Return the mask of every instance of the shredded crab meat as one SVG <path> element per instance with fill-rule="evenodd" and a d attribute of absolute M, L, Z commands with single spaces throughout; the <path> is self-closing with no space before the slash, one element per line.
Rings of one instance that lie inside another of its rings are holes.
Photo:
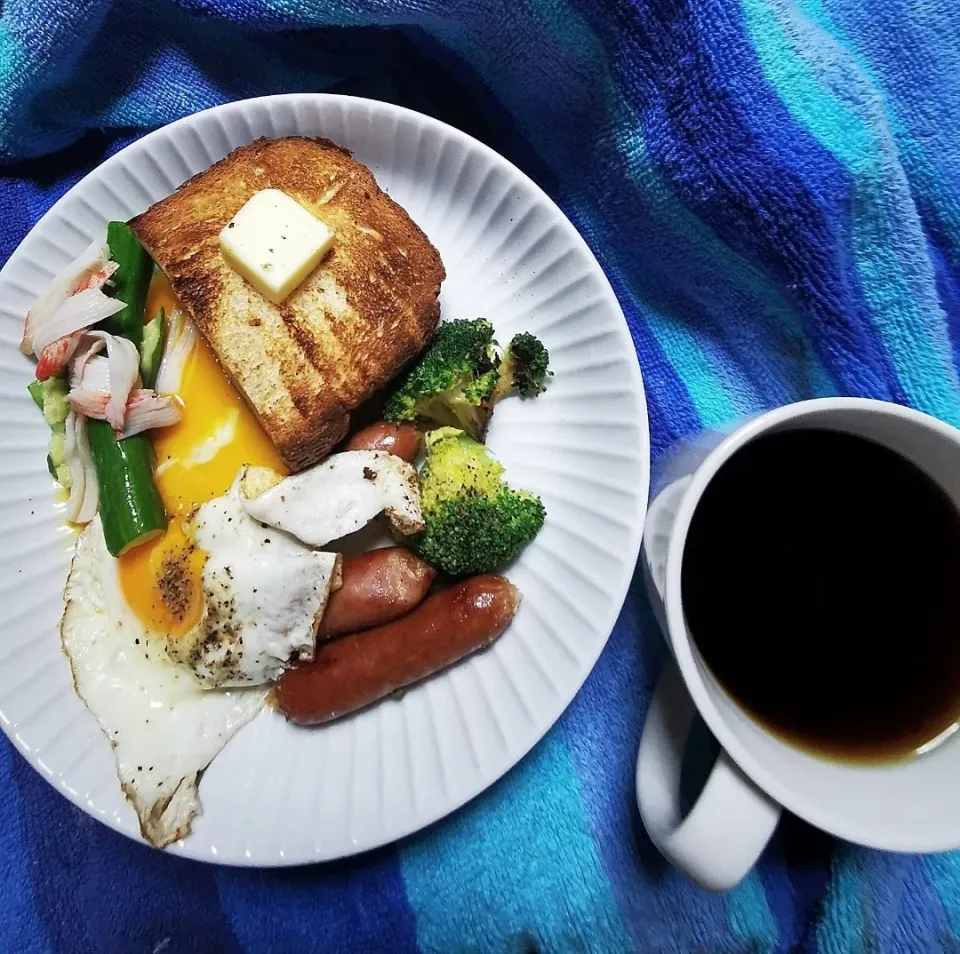
<path fill-rule="evenodd" d="M 81 281 L 75 289 L 75 293 L 91 288 L 99 289 L 103 288 L 112 277 L 119 267 L 118 263 L 111 261 L 107 261 L 105 265 L 90 272 Z"/>
<path fill-rule="evenodd" d="M 38 380 L 43 381 L 56 374 L 69 363 L 79 344 L 84 332 L 80 331 L 58 339 L 44 349 L 40 354 L 35 373 Z"/>
<path fill-rule="evenodd" d="M 159 394 L 149 389 L 134 391 L 127 406 L 126 422 L 120 437 L 129 437 L 147 430 L 169 426 L 178 423 L 182 414 L 182 406 L 176 396 Z"/>
<path fill-rule="evenodd" d="M 180 420 L 182 412 L 180 403 L 175 396 L 158 394 L 150 389 L 137 389 L 130 394 L 125 410 L 125 422 L 123 428 L 117 432 L 120 438 L 126 438 L 150 429 L 172 425 Z M 111 396 L 105 391 L 82 390 L 70 392 L 69 399 L 73 410 L 87 418 L 107 421 L 107 407 Z"/>
<path fill-rule="evenodd" d="M 87 248 L 56 275 L 43 293 L 36 300 L 26 316 L 20 348 L 24 354 L 35 353 L 34 336 L 39 328 L 45 324 L 68 298 L 82 287 L 91 275 L 99 272 L 110 265 L 108 248 L 104 240 L 95 240 Z"/>
<path fill-rule="evenodd" d="M 127 339 L 115 336 L 105 335 L 109 367 L 110 397 L 105 409 L 106 419 L 116 431 L 120 431 L 124 428 L 128 399 L 139 383 L 140 354 L 135 345 Z"/>
<path fill-rule="evenodd" d="M 108 421 L 120 437 L 128 437 L 149 429 L 168 426 L 179 421 L 182 413 L 181 404 L 175 396 L 139 387 L 139 354 L 130 341 L 98 331 L 87 332 L 70 369 L 70 390 L 68 397 L 74 411 L 88 418 Z M 108 352 L 106 357 L 99 353 L 105 346 Z"/>
<path fill-rule="evenodd" d="M 121 299 L 107 297 L 100 284 L 89 284 L 67 298 L 60 306 L 36 331 L 33 337 L 33 351 L 38 358 L 45 348 L 63 336 L 82 330 L 97 322 L 118 312 L 126 306 Z"/>
<path fill-rule="evenodd" d="M 122 310 L 126 305 L 120 300 L 107 297 L 99 288 L 88 287 L 69 297 L 55 313 L 36 332 L 33 337 L 34 351 L 38 358 L 37 375 L 41 381 L 60 371 L 67 363 L 79 344 L 80 334 L 90 327 Z"/>
<path fill-rule="evenodd" d="M 102 382 L 102 390 L 109 390 L 109 365 L 107 359 L 95 357 L 106 347 L 102 336 L 86 335 L 81 341 L 74 358 L 71 362 L 69 372 L 69 383 L 71 388 L 79 388 L 82 382 L 91 387 L 100 387 L 100 385 L 94 385 L 92 381 Z M 99 362 L 100 373 L 95 375 L 92 370 L 95 362 Z"/>
<path fill-rule="evenodd" d="M 86 332 L 87 341 L 70 370 L 71 390 L 69 396 L 74 408 L 82 412 L 86 404 L 105 395 L 107 400 L 104 406 L 102 419 L 106 419 L 117 432 L 122 431 L 125 425 L 127 403 L 132 392 L 136 390 L 139 383 L 139 351 L 130 340 L 99 331 Z M 94 356 L 104 345 L 107 351 L 107 358 Z"/>

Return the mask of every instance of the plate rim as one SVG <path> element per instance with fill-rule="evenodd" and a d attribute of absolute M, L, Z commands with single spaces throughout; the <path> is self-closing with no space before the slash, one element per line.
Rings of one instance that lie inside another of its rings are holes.
<path fill-rule="evenodd" d="M 642 474 L 635 498 L 635 512 L 628 514 L 632 534 L 621 577 L 614 588 L 607 615 L 597 624 L 600 634 L 595 651 L 584 657 L 574 685 L 558 696 L 558 702 L 537 727 L 529 743 L 509 753 L 503 763 L 482 776 L 479 784 L 450 799 L 439 812 L 430 809 L 421 817 L 400 825 L 385 837 L 361 838 L 338 852 L 319 858 L 306 852 L 292 857 L 223 857 L 192 851 L 190 836 L 157 852 L 210 864 L 252 869 L 283 868 L 337 861 L 397 843 L 444 820 L 503 779 L 548 735 L 579 693 L 607 645 L 626 600 L 637 567 L 649 501 L 652 450 L 648 409 L 639 357 L 622 306 L 597 256 L 561 207 L 528 174 L 490 146 L 451 124 L 413 109 L 380 100 L 338 93 L 294 92 L 244 98 L 208 107 L 146 132 L 91 169 L 51 205 L 29 229 L 0 270 L 0 282 L 9 277 L 8 269 L 27 254 L 23 249 L 32 235 L 49 219 L 92 174 L 106 174 L 112 167 L 121 167 L 131 151 L 148 148 L 151 141 L 191 125 L 211 113 L 227 113 L 257 105 L 269 109 L 298 102 L 339 103 L 342 107 L 384 110 L 394 118 L 405 118 L 418 125 L 440 129 L 467 147 L 504 166 L 559 216 L 559 223 L 573 246 L 578 246 L 595 268 L 602 297 L 619 318 L 615 329 L 628 351 L 630 397 L 636 405 L 638 427 L 647 451 L 640 454 Z M 55 790 L 90 817 L 137 844 L 146 845 L 139 833 L 119 827 L 113 814 L 98 812 L 58 778 L 43 771 L 32 752 L 26 751 L 6 717 L 0 699 L 0 729 L 25 761 Z"/>

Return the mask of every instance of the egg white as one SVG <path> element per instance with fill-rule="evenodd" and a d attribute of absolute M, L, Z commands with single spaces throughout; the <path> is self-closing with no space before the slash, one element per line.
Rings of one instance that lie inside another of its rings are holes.
<path fill-rule="evenodd" d="M 252 686 L 274 681 L 295 661 L 313 659 L 317 630 L 331 592 L 341 585 L 341 556 L 309 548 L 288 533 L 268 528 L 246 513 L 240 500 L 237 480 L 227 494 L 202 505 L 194 521 L 195 544 L 208 554 L 201 574 L 204 604 L 200 622 L 188 633 L 164 640 L 169 657 L 187 666 L 207 686 Z M 280 475 L 269 470 L 275 480 Z"/>
<path fill-rule="evenodd" d="M 61 640 L 72 670 L 76 691 L 96 718 L 113 748 L 121 787 L 137 812 L 144 839 L 160 848 L 188 835 L 193 817 L 201 811 L 197 788 L 203 771 L 239 729 L 256 716 L 265 703 L 266 689 L 205 690 L 190 671 L 174 664 L 148 637 L 144 627 L 127 607 L 119 587 L 116 562 L 106 550 L 99 517 L 80 534 L 65 591 L 65 607 L 61 623 Z"/>
<path fill-rule="evenodd" d="M 260 468 L 244 468 L 239 476 L 240 498 L 247 513 L 257 520 L 294 536 L 310 546 L 320 547 L 361 529 L 383 511 L 393 528 L 402 536 L 423 530 L 419 482 L 416 471 L 411 464 L 394 455 L 380 451 L 360 450 L 337 453 L 311 468 L 281 480 L 264 482 Z"/>

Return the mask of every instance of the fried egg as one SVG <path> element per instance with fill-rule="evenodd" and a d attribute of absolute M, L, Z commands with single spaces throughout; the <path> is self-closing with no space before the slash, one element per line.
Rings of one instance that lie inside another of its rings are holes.
<path fill-rule="evenodd" d="M 65 608 L 61 623 L 61 643 L 70 663 L 77 693 L 94 715 L 113 748 L 122 789 L 135 808 L 145 841 L 161 848 L 189 834 L 193 817 L 199 812 L 198 785 L 202 773 L 231 737 L 257 714 L 264 705 L 266 689 L 205 690 L 190 671 L 169 661 L 152 643 L 139 617 L 131 611 L 122 591 L 117 562 L 106 550 L 99 516 L 79 535 L 65 591 Z"/>
<path fill-rule="evenodd" d="M 312 549 L 287 533 L 268 528 L 247 514 L 239 497 L 239 477 L 229 493 L 201 506 L 193 523 L 193 539 L 205 558 L 201 574 L 203 604 L 198 625 L 175 639 L 160 633 L 155 636 L 172 660 L 189 667 L 203 684 L 217 687 L 255 685 L 275 681 L 292 661 L 313 659 L 316 635 L 330 592 L 340 586 L 340 555 Z M 266 472 L 279 479 L 275 471 Z"/>

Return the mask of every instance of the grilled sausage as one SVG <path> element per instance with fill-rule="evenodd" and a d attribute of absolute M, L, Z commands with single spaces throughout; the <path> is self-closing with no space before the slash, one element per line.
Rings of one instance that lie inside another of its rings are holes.
<path fill-rule="evenodd" d="M 372 550 L 342 559 L 342 587 L 332 594 L 327 604 L 319 630 L 320 637 L 330 637 L 358 631 L 389 622 L 407 614 L 423 600 L 436 574 L 435 569 L 404 547 L 396 546 Z"/>
<path fill-rule="evenodd" d="M 352 435 L 347 441 L 343 449 L 347 451 L 362 450 L 372 450 L 386 452 L 402 458 L 408 462 L 413 462 L 419 452 L 421 444 L 421 435 L 412 424 L 398 424 L 384 421 L 380 421 L 366 427 Z"/>
<path fill-rule="evenodd" d="M 327 722 L 376 702 L 391 693 L 415 683 L 492 643 L 512 620 L 520 601 L 520 593 L 503 577 L 484 575 L 463 580 L 430 596 L 411 613 L 399 620 L 320 645 L 313 661 L 285 671 L 274 690 L 274 704 L 289 720 L 303 724 L 317 724 Z"/>

